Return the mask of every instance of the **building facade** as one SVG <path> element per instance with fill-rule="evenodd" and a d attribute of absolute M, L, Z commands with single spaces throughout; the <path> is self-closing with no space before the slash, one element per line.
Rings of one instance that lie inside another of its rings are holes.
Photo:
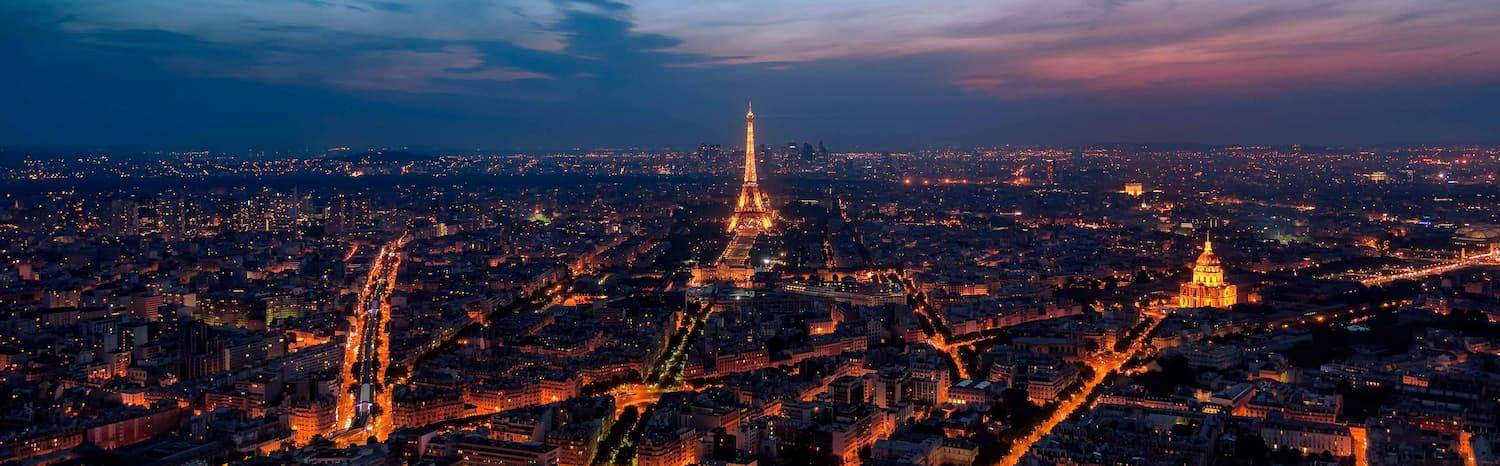
<path fill-rule="evenodd" d="M 1237 286 L 1224 282 L 1224 271 L 1221 260 L 1213 252 L 1211 240 L 1206 239 L 1203 251 L 1194 263 L 1192 281 L 1181 286 L 1178 301 L 1179 307 L 1200 307 L 1227 308 L 1237 303 Z"/>

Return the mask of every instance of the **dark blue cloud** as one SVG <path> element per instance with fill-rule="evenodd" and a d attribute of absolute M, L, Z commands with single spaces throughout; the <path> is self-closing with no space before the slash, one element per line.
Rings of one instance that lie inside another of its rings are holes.
<path fill-rule="evenodd" d="M 316 148 L 334 145 L 420 145 L 453 148 L 559 148 L 576 146 L 679 145 L 738 140 L 739 114 L 746 100 L 756 100 L 763 141 L 826 139 L 838 148 L 882 148 L 1003 143 L 1190 142 L 1345 143 L 1500 141 L 1500 91 L 1486 82 L 1400 86 L 1321 86 L 1252 93 L 1135 94 L 1047 93 L 998 99 L 990 92 L 954 84 L 972 77 L 973 55 L 942 51 L 798 61 L 728 64 L 738 58 L 691 52 L 680 37 L 642 31 L 627 5 L 610 1 L 558 2 L 556 18 L 527 17 L 539 30 L 557 37 L 553 48 L 522 45 L 513 40 L 364 33 L 298 24 L 256 24 L 251 28 L 271 35 L 235 42 L 148 28 L 75 28 L 75 17 L 46 3 L 0 5 L 0 40 L 19 46 L 0 49 L 0 97 L 11 109 L 0 117 L 0 144 L 23 147 Z M 412 4 L 389 2 L 318 2 L 318 8 L 339 9 L 353 5 L 400 15 L 416 15 Z M 1221 28 L 1261 28 L 1286 19 L 1286 11 L 1268 11 L 1220 24 Z M 995 76 L 1015 88 L 1058 86 L 1015 72 Z M 1097 47 L 1097 38 L 1081 37 L 1066 47 Z M 1130 2 L 1097 2 L 1100 8 L 1125 8 Z M 1156 41 L 1193 40 L 1182 36 L 1149 38 Z"/>
<path fill-rule="evenodd" d="M 409 6 L 398 2 L 380 1 L 368 1 L 367 4 L 373 8 L 384 11 L 393 12 L 408 13 L 412 11 Z"/>

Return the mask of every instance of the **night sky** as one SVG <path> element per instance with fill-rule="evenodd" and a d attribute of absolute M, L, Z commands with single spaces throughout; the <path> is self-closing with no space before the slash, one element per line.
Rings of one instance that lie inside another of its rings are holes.
<path fill-rule="evenodd" d="M 731 144 L 740 138 L 745 102 L 754 100 L 762 142 L 824 140 L 834 150 L 1029 143 L 1080 144 L 1119 142 L 1368 144 L 1500 142 L 1500 5 L 1491 0 L 1037 0 L 948 1 L 658 0 L 641 2 L 513 0 L 12 0 L 0 3 L 0 147 L 60 149 L 113 148 L 320 148 L 332 146 L 412 145 L 440 148 L 523 149 Z"/>

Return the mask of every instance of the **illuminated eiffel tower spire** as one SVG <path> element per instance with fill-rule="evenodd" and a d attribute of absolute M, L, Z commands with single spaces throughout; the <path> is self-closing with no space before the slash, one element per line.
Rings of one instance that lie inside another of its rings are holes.
<path fill-rule="evenodd" d="M 759 187 L 757 169 L 753 107 L 749 107 L 746 116 L 746 132 L 744 174 L 742 189 L 737 201 L 735 211 L 729 222 L 729 231 L 749 233 L 758 233 L 770 230 L 774 213 L 769 210 L 769 204 Z"/>
<path fill-rule="evenodd" d="M 753 104 L 747 104 L 746 127 L 746 142 L 744 178 L 744 184 L 758 184 L 758 177 L 756 167 L 756 157 L 754 123 Z"/>

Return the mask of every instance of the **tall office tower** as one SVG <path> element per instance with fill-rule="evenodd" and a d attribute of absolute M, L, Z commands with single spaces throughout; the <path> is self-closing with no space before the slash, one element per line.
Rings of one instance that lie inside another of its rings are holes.
<path fill-rule="evenodd" d="M 139 205 L 135 201 L 126 199 L 114 199 L 109 202 L 102 216 L 102 225 L 106 234 L 117 236 L 133 236 L 139 234 L 140 226 Z"/>
<path fill-rule="evenodd" d="M 290 231 L 296 226 L 298 217 L 300 216 L 298 200 L 295 194 L 291 195 L 277 192 L 264 192 L 257 198 L 264 220 L 259 226 L 264 231 Z"/>
<path fill-rule="evenodd" d="M 262 204 L 256 198 L 248 198 L 233 204 L 233 209 L 230 216 L 230 224 L 232 231 L 240 232 L 263 231 L 267 218 Z"/>
<path fill-rule="evenodd" d="M 163 240 L 170 241 L 180 241 L 186 236 L 187 226 L 187 212 L 185 200 L 180 196 L 174 194 L 158 200 L 156 211 L 157 211 L 158 230 Z"/>
<path fill-rule="evenodd" d="M 215 338 L 210 325 L 200 321 L 183 318 L 178 322 L 177 336 L 178 376 L 180 380 L 193 380 L 222 371 L 224 366 L 221 360 L 222 342 Z"/>
<path fill-rule="evenodd" d="M 360 229 L 361 220 L 361 203 L 347 196 L 341 195 L 329 202 L 327 222 L 325 226 L 326 232 L 330 234 L 342 234 Z"/>

